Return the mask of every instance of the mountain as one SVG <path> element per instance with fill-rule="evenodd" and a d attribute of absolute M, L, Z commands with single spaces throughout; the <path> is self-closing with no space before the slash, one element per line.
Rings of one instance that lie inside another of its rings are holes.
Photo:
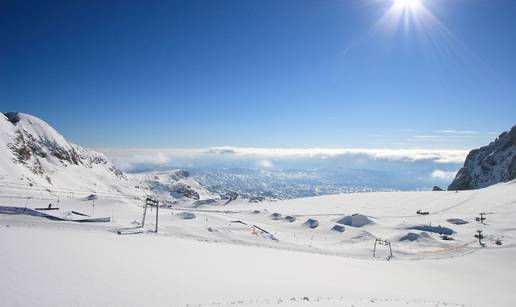
<path fill-rule="evenodd" d="M 449 185 L 448 190 L 466 190 L 483 188 L 497 183 L 510 181 L 516 178 L 516 124 L 512 129 L 503 133 L 493 142 L 486 146 L 471 151 L 465 160 L 464 167 L 460 169 L 452 183 Z"/>
<path fill-rule="evenodd" d="M 114 167 L 108 159 L 102 154 L 94 151 L 88 150 L 69 142 L 51 126 L 39 118 L 23 113 L 0 113 L 0 182 L 1 186 L 18 187 L 20 195 L 28 192 L 27 190 L 44 193 L 52 192 L 73 194 L 104 193 L 122 194 L 132 196 L 136 196 L 144 194 L 138 182 Z"/>
<path fill-rule="evenodd" d="M 178 170 L 158 171 L 154 171 L 132 174 L 131 175 L 141 181 L 151 189 L 155 194 L 159 195 L 160 199 L 176 202 L 191 202 L 222 199 L 222 197 L 215 193 L 209 191 L 187 171 L 182 169 L 176 169 Z"/>
<path fill-rule="evenodd" d="M 9 195 L 1 195 L 5 197 L 37 197 L 88 196 L 92 194 L 105 197 L 141 198 L 148 194 L 158 195 L 160 199 L 184 205 L 191 205 L 196 206 L 219 202 L 225 204 L 238 198 L 238 193 L 225 191 L 221 193 L 211 192 L 185 170 L 155 171 L 137 174 L 127 174 L 119 170 L 101 153 L 89 150 L 69 142 L 58 132 L 43 120 L 27 114 L 10 112 L 12 113 L 0 113 L 0 187 L 9 189 Z"/>

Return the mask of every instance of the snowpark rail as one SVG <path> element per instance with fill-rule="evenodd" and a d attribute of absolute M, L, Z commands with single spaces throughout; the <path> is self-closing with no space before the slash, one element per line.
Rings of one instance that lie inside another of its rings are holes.
<path fill-rule="evenodd" d="M 80 218 L 75 219 L 73 218 L 69 218 L 61 217 L 53 215 L 43 212 L 28 208 L 24 207 L 0 206 L 0 214 L 21 215 L 26 215 L 46 218 L 50 220 L 57 221 L 68 221 L 84 223 L 93 222 L 111 222 L 111 217 L 84 217 L 84 215 Z"/>

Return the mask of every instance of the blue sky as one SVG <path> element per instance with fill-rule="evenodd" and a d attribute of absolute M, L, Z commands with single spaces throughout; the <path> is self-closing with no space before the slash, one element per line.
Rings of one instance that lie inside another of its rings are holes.
<path fill-rule="evenodd" d="M 418 8 L 404 14 L 419 17 L 424 30 L 413 22 L 397 27 L 379 22 L 392 7 L 394 0 L 286 1 L 192 1 L 3 1 L 0 5 L 0 103 L 2 111 L 18 111 L 33 114 L 47 121 L 75 143 L 91 147 L 116 147 L 191 148 L 227 145 L 245 147 L 445 148 L 469 149 L 485 144 L 516 122 L 516 0 L 421 0 L 428 17 Z"/>

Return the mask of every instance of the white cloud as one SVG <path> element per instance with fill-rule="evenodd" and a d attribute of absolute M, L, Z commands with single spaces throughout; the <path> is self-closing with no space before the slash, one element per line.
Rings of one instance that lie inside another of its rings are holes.
<path fill-rule="evenodd" d="M 421 139 L 431 139 L 442 138 L 442 136 L 434 135 L 416 135 L 412 136 L 412 138 Z"/>
<path fill-rule="evenodd" d="M 224 146 L 204 149 L 134 149 L 130 148 L 124 149 L 96 149 L 107 155 L 118 168 L 127 170 L 142 165 L 171 165 L 178 166 L 182 164 L 194 162 L 200 159 L 207 160 L 213 159 L 224 160 L 244 158 L 255 160 L 258 166 L 264 168 L 272 168 L 274 159 L 294 159 L 301 158 L 326 159 L 351 157 L 349 158 L 368 160 L 405 161 L 405 162 L 428 161 L 445 164 L 452 163 L 459 164 L 463 163 L 468 153 L 468 150 L 412 149 L 359 149 L 337 148 L 261 148 Z"/>
<path fill-rule="evenodd" d="M 428 149 L 356 149 L 334 148 L 307 148 L 303 149 L 299 148 L 249 148 L 225 146 L 223 147 L 214 147 L 207 150 L 206 153 L 242 156 L 251 156 L 274 157 L 278 158 L 287 157 L 313 157 L 328 158 L 347 155 L 365 155 L 374 159 L 397 160 L 410 161 L 431 160 L 438 163 L 463 163 L 468 153 L 468 150 L 450 150 Z"/>
<path fill-rule="evenodd" d="M 446 130 L 441 130 L 435 131 L 439 133 L 457 134 L 480 134 L 482 133 L 478 131 L 464 130 L 455 130 L 450 129 Z"/>
<path fill-rule="evenodd" d="M 267 168 L 272 168 L 274 167 L 273 163 L 270 160 L 264 159 L 260 160 L 259 159 L 258 163 L 257 163 L 260 168 L 264 168 L 269 169 Z"/>
<path fill-rule="evenodd" d="M 203 154 L 204 150 L 194 149 L 153 149 L 131 148 L 118 148 L 112 149 L 95 149 L 105 154 L 113 163 L 118 168 L 126 170 L 139 165 L 166 165 L 172 162 L 174 158 L 199 156 Z"/>
<path fill-rule="evenodd" d="M 431 177 L 437 179 L 445 180 L 450 181 L 454 179 L 457 172 L 458 171 L 445 171 L 436 169 L 431 173 Z"/>
<path fill-rule="evenodd" d="M 500 133 L 494 132 L 485 132 L 469 130 L 457 130 L 449 129 L 445 129 L 443 130 L 439 130 L 435 131 L 436 133 L 453 134 L 458 134 L 462 135 L 466 134 L 473 135 L 497 135 Z"/>

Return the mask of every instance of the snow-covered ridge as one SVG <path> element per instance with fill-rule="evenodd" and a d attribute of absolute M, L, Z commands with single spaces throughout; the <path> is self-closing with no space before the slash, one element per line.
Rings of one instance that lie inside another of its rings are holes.
<path fill-rule="evenodd" d="M 483 188 L 497 183 L 510 181 L 516 179 L 516 125 L 509 130 L 503 133 L 493 142 L 486 146 L 471 151 L 467 157 L 463 168 L 459 170 L 454 180 L 448 187 L 449 190 L 466 190 Z"/>
<path fill-rule="evenodd" d="M 35 174 L 42 174 L 44 171 L 41 164 L 41 159 L 45 159 L 53 164 L 70 165 L 77 165 L 81 164 L 90 168 L 94 164 L 110 164 L 103 154 L 88 150 L 69 142 L 53 128 L 45 122 L 33 116 L 21 113 L 6 113 L 5 115 L 9 121 L 15 126 L 14 135 L 14 139 L 7 145 L 16 157 L 15 162 L 27 165 Z M 120 176 L 124 175 L 120 172 L 116 172 L 115 168 L 110 166 L 111 170 Z"/>
<path fill-rule="evenodd" d="M 10 185 L 24 185 L 32 187 L 63 188 L 71 190 L 89 192 L 124 192 L 132 195 L 138 194 L 137 183 L 113 166 L 109 160 L 102 154 L 94 151 L 88 150 L 69 142 L 58 132 L 47 123 L 39 118 L 23 113 L 11 113 L 0 114 L 0 183 Z"/>
<path fill-rule="evenodd" d="M 218 195 L 209 191 L 185 170 L 181 169 L 176 170 L 162 171 L 155 171 L 136 174 L 130 174 L 134 177 L 141 181 L 146 185 L 157 195 L 163 200 L 172 201 L 190 202 L 195 201 L 213 199 L 213 200 L 220 199 L 220 195 Z"/>

